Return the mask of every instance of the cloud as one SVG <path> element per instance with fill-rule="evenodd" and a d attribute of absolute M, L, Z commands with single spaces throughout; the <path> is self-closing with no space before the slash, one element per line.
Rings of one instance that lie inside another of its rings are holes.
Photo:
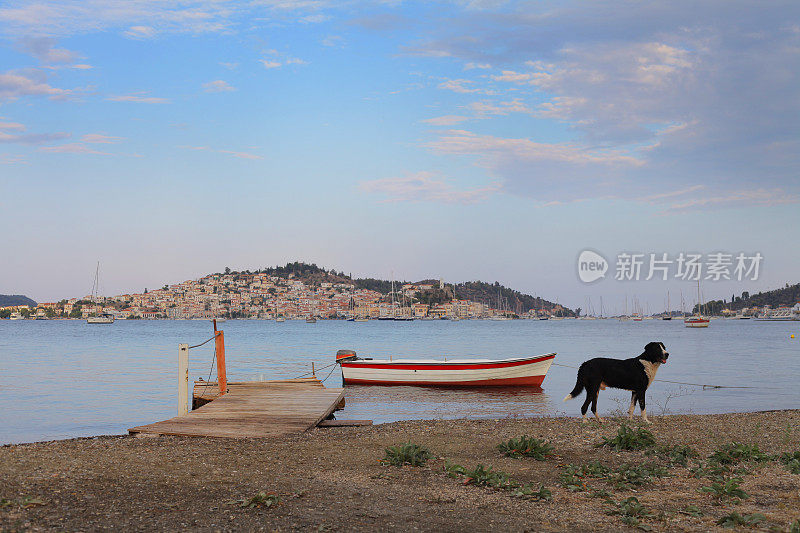
<path fill-rule="evenodd" d="M 204 33 L 229 31 L 234 23 L 231 19 L 237 12 L 236 3 L 216 0 L 187 0 L 180 2 L 159 2 L 151 0 L 9 0 L 0 10 L 0 26 L 6 35 L 42 37 L 64 36 L 120 29 L 126 37 L 138 39 L 151 38 L 158 33 L 174 32 Z M 250 8 L 241 4 L 238 11 L 249 12 Z"/>
<path fill-rule="evenodd" d="M 333 47 L 342 46 L 343 42 L 343 38 L 338 35 L 329 35 L 322 39 L 321 43 L 327 47 Z"/>
<path fill-rule="evenodd" d="M 473 87 L 474 81 L 463 79 L 451 79 L 443 82 L 438 85 L 438 88 L 448 90 L 459 93 L 475 93 L 484 92 L 481 88 Z"/>
<path fill-rule="evenodd" d="M 640 166 L 645 162 L 629 154 L 615 150 L 593 149 L 570 143 L 542 143 L 522 138 L 505 138 L 488 135 L 479 135 L 465 130 L 450 130 L 437 140 L 429 143 L 428 147 L 439 153 L 476 155 L 492 158 L 516 158 L 530 162 L 541 161 L 555 161 L 574 164 L 586 165 L 591 164 L 634 166 Z"/>
<path fill-rule="evenodd" d="M 464 65 L 463 70 L 482 69 L 490 69 L 492 68 L 490 64 L 488 63 L 483 63 L 469 62 Z"/>
<path fill-rule="evenodd" d="M 265 158 L 263 156 L 246 152 L 225 150 L 217 150 L 217 152 L 230 155 L 234 157 L 239 158 L 253 160 L 260 160 Z"/>
<path fill-rule="evenodd" d="M 109 153 L 98 151 L 87 146 L 81 143 L 70 143 L 61 145 L 49 147 L 40 147 L 39 150 L 45 152 L 54 153 L 77 154 L 100 155 L 114 155 Z"/>
<path fill-rule="evenodd" d="M 404 177 L 383 178 L 359 183 L 359 189 L 365 192 L 385 196 L 388 202 L 408 201 L 413 202 L 436 202 L 454 204 L 469 204 L 481 201 L 500 190 L 500 186 L 496 183 L 482 188 L 467 190 L 459 190 L 444 180 L 436 178 L 434 173 L 427 172 L 420 172 Z"/>
<path fill-rule="evenodd" d="M 72 63 L 81 56 L 77 53 L 63 48 L 55 48 L 55 39 L 43 37 L 26 37 L 19 40 L 18 45 L 22 51 L 35 57 L 44 64 L 63 63 Z"/>
<path fill-rule="evenodd" d="M 105 100 L 115 102 L 125 102 L 151 104 L 165 104 L 170 102 L 170 100 L 166 98 L 146 96 L 146 93 L 135 93 L 130 95 L 120 95 L 110 96 Z"/>
<path fill-rule="evenodd" d="M 266 69 L 270 69 L 279 68 L 286 65 L 303 65 L 308 63 L 306 61 L 298 58 L 290 57 L 280 58 L 279 56 L 274 58 L 268 58 L 259 60 Z M 275 50 L 267 51 L 274 56 L 278 56 L 280 54 Z"/>
<path fill-rule="evenodd" d="M 202 86 L 205 92 L 217 93 L 222 92 L 229 92 L 234 91 L 237 89 L 230 85 L 224 80 L 215 80 L 209 82 L 203 83 Z"/>
<path fill-rule="evenodd" d="M 122 33 L 124 35 L 132 39 L 136 39 L 141 40 L 150 39 L 156 36 L 157 32 L 154 27 L 146 26 L 132 26 Z"/>
<path fill-rule="evenodd" d="M 436 126 L 448 126 L 460 123 L 464 121 L 470 120 L 470 117 L 455 115 L 447 115 L 423 120 L 421 122 Z"/>
<path fill-rule="evenodd" d="M 528 113 L 533 131 L 543 131 L 552 123 L 571 138 L 568 143 L 551 143 L 505 135 L 499 127 L 491 139 L 477 135 L 455 139 L 450 135 L 428 144 L 437 151 L 467 157 L 504 182 L 504 190 L 546 202 L 585 198 L 656 198 L 664 193 L 664 183 L 678 192 L 702 183 L 703 189 L 692 189 L 685 202 L 671 196 L 649 201 L 679 203 L 682 209 L 707 209 L 769 204 L 782 196 L 795 203 L 800 195 L 800 152 L 796 117 L 800 115 L 800 68 L 800 33 L 791 21 L 800 16 L 800 4 L 774 1 L 757 4 L 739 4 L 735 11 L 719 0 L 698 4 L 682 0 L 656 2 L 620 4 L 602 1 L 585 4 L 566 3 L 546 8 L 509 4 L 505 9 L 479 13 L 455 13 L 441 31 L 431 33 L 429 39 L 403 48 L 408 54 L 453 58 L 465 64 L 498 65 L 484 76 L 442 88 L 480 94 L 482 90 L 514 95 L 515 112 Z M 467 107 L 484 119 L 504 114 L 500 104 L 480 102 Z"/>
<path fill-rule="evenodd" d="M 484 101 L 482 102 L 473 102 L 467 106 L 479 118 L 495 115 L 506 115 L 514 113 L 532 114 L 532 110 L 518 98 L 513 100 L 504 102 L 494 103 Z"/>
<path fill-rule="evenodd" d="M 206 151 L 219 153 L 242 159 L 255 160 L 260 160 L 265 158 L 260 155 L 248 152 L 209 148 L 208 146 L 194 146 L 185 145 L 179 147 L 181 148 L 196 151 Z"/>
<path fill-rule="evenodd" d="M 57 88 L 52 86 L 43 81 L 43 77 L 39 76 L 40 79 L 33 79 L 38 76 L 32 75 L 25 75 L 21 73 L 12 71 L 8 71 L 0 75 L 0 100 L 15 100 L 21 97 L 30 96 L 45 96 L 53 100 L 64 99 L 71 95 L 73 91 Z"/>
<path fill-rule="evenodd" d="M 664 214 L 678 213 L 711 208 L 738 208 L 755 205 L 768 206 L 793 203 L 797 203 L 800 199 L 797 194 L 788 193 L 782 189 L 760 189 L 733 191 L 711 196 L 699 196 L 678 201 L 667 206 L 664 210 Z"/>
<path fill-rule="evenodd" d="M 81 141 L 85 143 L 107 144 L 116 143 L 124 139 L 122 137 L 118 137 L 94 133 L 96 134 L 86 134 L 82 136 Z"/>
<path fill-rule="evenodd" d="M 9 122 L 0 122 L 0 130 L 6 130 L 4 131 L 12 130 L 23 131 L 27 128 L 23 124 L 19 123 Z"/>
<path fill-rule="evenodd" d="M 22 144 L 33 145 L 42 144 L 65 139 L 69 137 L 69 134 L 63 133 L 30 134 L 10 134 L 0 130 L 0 143 L 9 144 Z"/>
<path fill-rule="evenodd" d="M 220 62 L 219 64 L 225 68 L 229 70 L 234 70 L 238 68 L 239 64 L 238 62 Z"/>

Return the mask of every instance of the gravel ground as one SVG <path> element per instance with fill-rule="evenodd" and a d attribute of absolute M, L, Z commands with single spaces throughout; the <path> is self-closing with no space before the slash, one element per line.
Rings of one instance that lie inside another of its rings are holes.
<path fill-rule="evenodd" d="M 602 480 L 584 479 L 589 490 L 572 492 L 561 485 L 560 476 L 567 464 L 583 464 L 595 459 L 612 468 L 625 464 L 667 465 L 666 460 L 640 451 L 616 451 L 595 445 L 618 431 L 621 419 L 581 426 L 575 418 L 538 418 L 534 419 L 411 421 L 356 428 L 317 429 L 288 438 L 240 440 L 166 437 L 101 437 L 0 447 L 0 529 L 5 530 L 265 530 L 374 531 L 378 530 L 493 531 L 633 530 L 617 516 L 606 514 L 612 503 L 590 496 L 592 490 L 607 490 L 615 503 L 634 495 L 654 514 L 640 520 L 645 529 L 676 531 L 717 529 L 716 520 L 730 512 L 764 514 L 765 520 L 757 527 L 787 531 L 800 516 L 800 474 L 791 474 L 779 460 L 747 464 L 741 487 L 750 495 L 747 499 L 718 502 L 698 489 L 711 483 L 708 479 L 693 477 L 686 467 L 669 467 L 669 474 L 635 489 L 620 489 Z M 800 410 L 743 414 L 653 417 L 651 429 L 659 445 L 688 444 L 697 450 L 701 462 L 719 446 L 735 441 L 757 445 L 768 454 L 800 450 Z M 449 477 L 444 470 L 445 461 L 471 468 L 479 463 L 507 473 L 519 483 L 541 483 L 552 491 L 552 502 L 514 497 L 510 492 L 463 483 L 463 479 Z M 496 447 L 502 440 L 525 434 L 546 439 L 554 444 L 555 454 L 544 461 L 504 457 Z M 381 465 L 385 446 L 409 442 L 427 446 L 437 457 L 421 467 L 394 467 Z M 253 496 L 262 491 L 276 494 L 280 501 L 271 507 L 243 508 L 235 501 Z M 697 507 L 702 517 L 683 513 L 690 504 Z"/>

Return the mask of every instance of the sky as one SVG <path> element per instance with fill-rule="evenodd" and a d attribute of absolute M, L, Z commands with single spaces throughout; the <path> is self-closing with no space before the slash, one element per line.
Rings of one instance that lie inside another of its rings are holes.
<path fill-rule="evenodd" d="M 696 284 L 670 275 L 668 281 L 615 281 L 614 262 L 619 253 L 762 254 L 758 279 L 703 281 L 704 300 L 800 282 L 800 4 L 792 1 L 514 2 L 487 0 L 437 2 L 290 0 L 82 0 L 56 2 L 10 0 L 0 6 L 0 292 L 48 301 L 89 294 L 98 260 L 105 295 L 137 292 L 223 270 L 255 269 L 298 259 L 365 277 L 493 281 L 576 308 L 603 297 L 607 312 L 634 298 L 658 311 L 670 290 L 673 309 L 679 294 L 696 294 Z M 577 257 L 586 248 L 598 252 L 611 263 L 606 277 L 588 285 L 578 278 Z"/>

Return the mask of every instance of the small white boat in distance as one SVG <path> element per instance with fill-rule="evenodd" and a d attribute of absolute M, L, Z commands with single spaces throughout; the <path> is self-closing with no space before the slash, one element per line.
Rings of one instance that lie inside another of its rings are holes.
<path fill-rule="evenodd" d="M 102 314 L 98 316 L 93 316 L 87 317 L 87 324 L 113 324 L 115 319 L 113 315 L 107 314 Z"/>
<path fill-rule="evenodd" d="M 342 370 L 343 384 L 396 385 L 431 386 L 477 386 L 481 387 L 494 386 L 541 386 L 557 353 L 497 360 L 489 359 L 460 359 L 444 360 L 422 359 L 400 359 L 378 360 L 357 357 L 354 351 L 340 350 L 336 356 Z"/>

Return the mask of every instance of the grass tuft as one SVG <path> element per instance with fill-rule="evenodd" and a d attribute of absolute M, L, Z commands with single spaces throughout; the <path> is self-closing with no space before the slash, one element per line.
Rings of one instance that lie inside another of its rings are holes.
<path fill-rule="evenodd" d="M 767 519 L 762 513 L 754 513 L 746 515 L 741 515 L 736 512 L 731 512 L 731 513 L 720 518 L 716 523 L 726 528 L 733 528 L 741 526 L 748 527 L 753 527 Z"/>
<path fill-rule="evenodd" d="M 410 443 L 387 447 L 385 450 L 385 457 L 381 461 L 382 463 L 400 467 L 405 465 L 416 466 L 424 466 L 428 460 L 434 457 L 426 447 Z"/>
<path fill-rule="evenodd" d="M 795 474 L 800 474 L 800 451 L 796 451 L 792 453 L 785 452 L 781 455 L 780 460 L 782 463 L 786 465 L 790 473 Z"/>
<path fill-rule="evenodd" d="M 730 465 L 746 461 L 762 462 L 771 460 L 774 458 L 760 451 L 757 444 L 748 444 L 734 442 L 724 445 L 713 452 L 709 457 L 709 461 L 715 463 L 722 465 Z"/>
<path fill-rule="evenodd" d="M 541 484 L 536 488 L 531 484 L 521 484 L 511 479 L 505 472 L 493 470 L 491 466 L 487 467 L 479 463 L 474 469 L 468 469 L 460 465 L 447 463 L 445 469 L 450 477 L 455 477 L 464 476 L 463 484 L 468 485 L 486 486 L 497 489 L 511 491 L 512 496 L 520 498 L 548 501 L 552 501 L 552 492 Z"/>
<path fill-rule="evenodd" d="M 638 450 L 652 448 L 656 443 L 654 435 L 648 430 L 644 428 L 633 428 L 623 423 L 614 437 L 603 437 L 603 441 L 597 447 L 608 446 L 616 450 Z"/>
<path fill-rule="evenodd" d="M 616 515 L 620 517 L 621 521 L 627 525 L 640 528 L 647 531 L 651 529 L 649 526 L 641 523 L 641 519 L 653 517 L 654 513 L 638 501 L 637 497 L 630 497 L 618 503 L 614 503 L 614 507 L 606 510 L 607 514 L 612 515 Z"/>
<path fill-rule="evenodd" d="M 552 444 L 544 439 L 533 438 L 526 435 L 511 439 L 498 445 L 498 449 L 507 456 L 512 457 L 531 457 L 540 461 L 545 461 L 546 457 L 553 454 L 554 448 Z"/>
<path fill-rule="evenodd" d="M 675 465 L 675 464 L 686 467 L 688 463 L 688 460 L 698 456 L 697 451 L 687 445 L 674 445 L 672 446 L 659 446 L 653 451 L 647 453 L 653 453 L 665 457 L 671 465 Z"/>
<path fill-rule="evenodd" d="M 696 517 L 702 517 L 703 513 L 697 506 L 693 505 L 689 505 L 679 512 L 689 516 Z"/>
<path fill-rule="evenodd" d="M 698 489 L 702 492 L 709 493 L 720 501 L 726 499 L 747 499 L 749 496 L 740 486 L 742 479 L 737 477 L 720 477 L 709 486 L 705 486 Z"/>

